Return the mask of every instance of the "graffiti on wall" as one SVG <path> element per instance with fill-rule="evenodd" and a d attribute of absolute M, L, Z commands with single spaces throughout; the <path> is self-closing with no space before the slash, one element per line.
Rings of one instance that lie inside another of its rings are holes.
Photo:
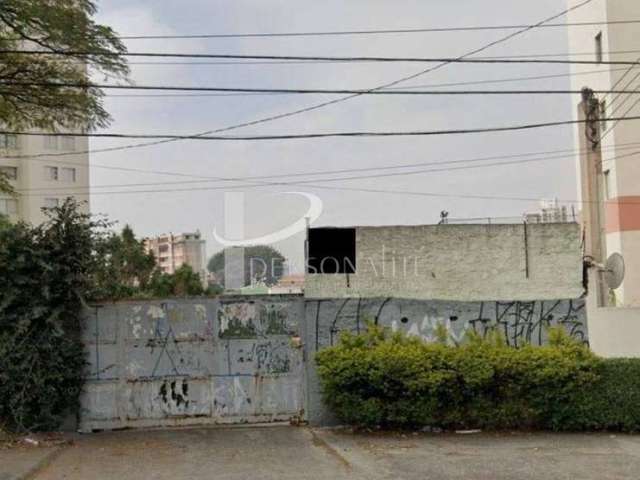
<path fill-rule="evenodd" d="M 288 324 L 288 304 L 280 303 L 258 303 L 246 302 L 223 303 L 218 307 L 217 315 L 219 326 L 219 338 L 258 338 L 270 335 L 290 335 L 294 333 Z"/>
<path fill-rule="evenodd" d="M 508 345 L 519 347 L 527 344 L 544 345 L 547 340 L 548 327 L 560 326 L 573 338 L 588 345 L 585 308 L 583 300 L 526 301 L 500 302 L 471 302 L 425 301 L 390 299 L 367 300 L 354 298 L 339 301 L 319 300 L 311 302 L 315 324 L 316 348 L 335 344 L 341 331 L 361 332 L 368 322 L 389 327 L 395 331 L 402 331 L 430 342 L 438 340 L 444 331 L 450 344 L 460 344 L 471 331 L 485 337 L 494 330 L 502 333 Z"/>

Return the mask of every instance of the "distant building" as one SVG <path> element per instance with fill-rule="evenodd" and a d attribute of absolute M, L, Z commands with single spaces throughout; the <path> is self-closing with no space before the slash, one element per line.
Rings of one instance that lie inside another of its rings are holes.
<path fill-rule="evenodd" d="M 164 273 L 171 274 L 184 265 L 188 265 L 198 274 L 205 285 L 207 281 L 206 263 L 205 240 L 201 238 L 201 233 L 198 231 L 194 233 L 183 233 L 179 235 L 166 234 L 153 238 L 148 238 L 144 240 L 146 250 L 153 253 L 160 268 Z"/>
<path fill-rule="evenodd" d="M 541 208 L 539 212 L 533 213 L 528 213 L 524 215 L 524 218 L 527 223 L 562 223 L 575 222 L 576 220 L 574 213 L 568 211 L 566 206 L 560 206 L 557 200 L 541 200 Z"/>
<path fill-rule="evenodd" d="M 292 274 L 281 277 L 277 283 L 269 288 L 269 294 L 302 294 L 304 291 L 304 277 L 303 273 L 298 275 Z"/>

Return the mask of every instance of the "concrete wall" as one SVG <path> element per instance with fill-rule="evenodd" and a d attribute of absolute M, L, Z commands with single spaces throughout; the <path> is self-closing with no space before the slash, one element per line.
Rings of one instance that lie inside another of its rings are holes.
<path fill-rule="evenodd" d="M 306 419 L 313 424 L 329 424 L 335 422 L 330 413 L 323 405 L 320 386 L 313 357 L 318 350 L 336 344 L 341 331 L 360 332 L 365 326 L 367 320 L 418 336 L 428 341 L 434 341 L 438 325 L 444 325 L 449 335 L 450 343 L 460 342 L 468 331 L 473 330 L 483 335 L 494 328 L 504 332 L 509 344 L 515 347 L 530 344 L 541 345 L 546 343 L 546 326 L 562 326 L 575 339 L 587 343 L 589 335 L 587 329 L 584 301 L 579 299 L 521 302 L 517 301 L 505 302 L 486 301 L 480 302 L 427 301 L 381 298 L 377 299 L 345 299 L 307 300 L 305 310 L 305 353 L 309 361 L 305 362 L 306 376 Z"/>
<path fill-rule="evenodd" d="M 80 429 L 87 432 L 94 429 L 214 423 L 240 423 L 285 420 L 301 415 L 303 394 L 302 350 L 295 345 L 303 315 L 303 303 L 300 297 L 270 296 L 250 299 L 239 297 L 199 300 L 169 300 L 161 302 L 131 302 L 98 306 L 88 311 L 85 338 L 89 355 L 88 381 L 81 402 Z"/>
<path fill-rule="evenodd" d="M 305 280 L 305 294 L 307 298 L 365 297 L 384 297 L 470 301 L 497 299 L 529 301 L 533 300 L 580 297 L 583 292 L 580 230 L 577 224 L 530 224 L 526 226 L 522 225 L 453 225 L 356 227 L 356 274 L 307 274 Z"/>
<path fill-rule="evenodd" d="M 303 417 L 315 424 L 332 423 L 331 415 L 324 406 L 314 360 L 317 350 L 336 344 L 342 331 L 361 332 L 369 321 L 433 341 L 439 324 L 445 326 L 452 344 L 462 341 L 469 330 L 483 335 L 494 329 L 503 331 L 510 345 L 545 344 L 547 325 L 562 325 L 572 337 L 584 342 L 588 341 L 584 304 L 581 300 L 486 302 L 429 301 L 384 298 L 307 300 L 299 295 L 271 296 L 230 296 L 217 299 L 152 302 L 129 302 L 97 306 L 88 311 L 85 339 L 89 356 L 89 376 L 82 402 L 80 430 L 218 423 L 240 423 L 287 420 Z"/>

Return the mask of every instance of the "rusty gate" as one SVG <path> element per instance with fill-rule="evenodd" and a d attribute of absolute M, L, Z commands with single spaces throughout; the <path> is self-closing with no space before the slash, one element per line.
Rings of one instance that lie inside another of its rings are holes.
<path fill-rule="evenodd" d="M 89 363 L 88 380 L 81 400 L 80 431 L 129 427 L 158 426 L 218 423 L 241 423 L 283 421 L 302 416 L 304 375 L 300 337 L 300 329 L 304 313 L 304 301 L 292 301 L 291 296 L 223 297 L 215 299 L 131 302 L 98 305 L 87 311 L 85 334 Z"/>

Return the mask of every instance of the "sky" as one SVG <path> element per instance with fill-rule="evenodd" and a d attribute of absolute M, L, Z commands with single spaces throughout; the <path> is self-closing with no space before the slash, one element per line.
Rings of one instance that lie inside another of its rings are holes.
<path fill-rule="evenodd" d="M 222 248 L 213 237 L 214 229 L 224 234 L 224 182 L 192 183 L 100 189 L 101 185 L 177 182 L 194 179 L 176 176 L 115 171 L 99 168 L 96 164 L 165 171 L 205 177 L 238 177 L 292 174 L 448 161 L 574 148 L 571 125 L 549 129 L 459 136 L 321 139 L 256 142 L 221 142 L 187 141 L 91 155 L 92 209 L 124 224 L 130 224 L 139 236 L 200 230 L 206 240 L 209 256 Z M 322 189 L 307 185 L 249 185 L 237 191 L 244 191 L 246 235 L 254 238 L 280 230 L 305 215 L 310 203 L 305 197 L 285 193 L 295 191 L 318 195 L 324 208 L 314 226 L 436 224 L 443 209 L 453 218 L 517 216 L 540 208 L 536 201 L 482 199 L 463 196 L 517 197 L 570 200 L 577 198 L 574 158 L 509 165 L 378 178 L 343 180 L 319 185 L 376 190 L 394 190 L 396 194 Z M 567 8 L 563 0 L 514 1 L 510 0 L 386 0 L 314 1 L 304 0 L 102 0 L 97 20 L 111 26 L 121 35 L 156 35 L 390 29 L 535 23 Z M 579 97 L 521 96 L 364 96 L 288 118 L 230 131 L 234 135 L 356 131 L 464 129 L 569 120 Z M 392 35 L 176 40 L 127 40 L 129 51 L 278 55 L 455 57 L 508 34 L 493 30 L 476 32 L 398 34 Z M 280 88 L 369 89 L 427 68 L 423 63 L 332 63 L 328 64 L 219 65 L 166 65 L 132 64 L 131 80 L 138 85 L 163 85 Z M 283 113 L 337 97 L 326 95 L 277 95 L 166 97 L 127 97 L 110 95 L 105 103 L 114 120 L 107 132 L 193 134 Z M 453 64 L 401 84 L 411 86 L 568 73 L 568 65 L 509 65 Z M 482 53 L 486 56 L 562 53 L 568 50 L 565 28 L 548 28 L 527 33 Z M 569 89 L 569 77 L 489 85 L 450 88 Z M 291 259 L 295 271 L 302 266 L 303 238 L 302 233 L 273 245 Z M 104 148 L 132 143 L 126 140 L 91 139 L 91 148 Z M 272 180 L 290 182 L 315 178 L 297 177 Z M 415 196 L 403 192 L 433 193 L 446 196 Z M 163 59 L 134 58 L 132 62 L 159 61 Z M 318 179 L 354 174 L 318 175 Z M 146 93 L 117 91 L 117 95 Z"/>

